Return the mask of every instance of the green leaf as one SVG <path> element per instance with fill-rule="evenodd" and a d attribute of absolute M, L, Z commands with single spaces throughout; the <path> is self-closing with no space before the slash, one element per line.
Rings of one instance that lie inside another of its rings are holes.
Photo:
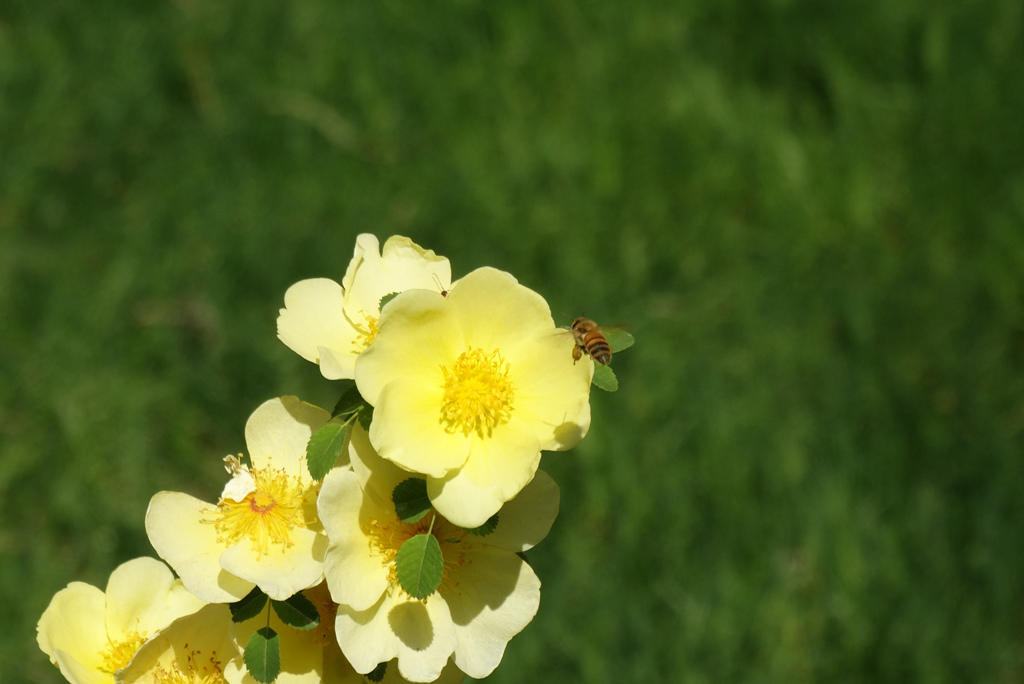
<path fill-rule="evenodd" d="M 618 388 L 618 382 L 616 377 L 610 366 L 595 364 L 595 369 L 592 382 L 596 386 L 603 390 L 610 392 L 615 392 Z"/>
<path fill-rule="evenodd" d="M 379 311 L 382 311 L 385 305 L 397 296 L 400 293 L 392 292 L 382 297 L 379 302 Z"/>
<path fill-rule="evenodd" d="M 634 338 L 631 334 L 620 328 L 613 328 L 602 328 L 601 330 L 613 352 L 617 353 L 632 346 L 634 342 Z"/>
<path fill-rule="evenodd" d="M 398 518 L 403 522 L 410 524 L 418 522 L 431 509 L 431 504 L 427 494 L 425 478 L 409 478 L 398 484 L 393 491 L 392 498 Z"/>
<path fill-rule="evenodd" d="M 443 556 L 437 539 L 431 534 L 424 533 L 412 537 L 402 544 L 395 557 L 395 566 L 399 583 L 406 592 L 417 599 L 423 599 L 434 593 L 439 586 L 443 576 Z"/>
<path fill-rule="evenodd" d="M 311 476 L 315 480 L 322 480 L 335 464 L 343 449 L 347 430 L 347 426 L 336 423 L 328 423 L 312 434 L 307 446 L 306 453 L 307 467 Z"/>
<path fill-rule="evenodd" d="M 369 431 L 373 415 L 374 408 L 368 404 L 364 404 L 358 415 L 358 421 L 365 431 Z"/>
<path fill-rule="evenodd" d="M 363 400 L 353 380 L 343 380 L 345 389 L 336 403 L 332 413 L 332 418 L 350 414 L 357 410 L 363 404 Z"/>
<path fill-rule="evenodd" d="M 279 638 L 275 631 L 267 626 L 258 630 L 251 636 L 246 645 L 244 655 L 244 660 L 249 673 L 258 683 L 269 684 L 274 681 L 280 672 L 280 643 Z"/>
<path fill-rule="evenodd" d="M 497 512 L 489 518 L 485 523 L 475 528 L 470 529 L 468 528 L 463 528 L 465 531 L 478 536 L 487 536 L 493 532 L 497 526 L 499 519 Z"/>
<path fill-rule="evenodd" d="M 257 616 L 262 610 L 266 603 L 267 597 L 258 587 L 254 587 L 245 597 L 238 601 L 229 605 L 233 622 L 239 623 Z"/>
<path fill-rule="evenodd" d="M 298 593 L 283 601 L 272 600 L 271 604 L 274 610 L 284 623 L 298 630 L 305 631 L 317 627 L 320 621 L 319 613 L 313 603 L 303 594 Z"/>
<path fill-rule="evenodd" d="M 388 662 L 381 662 L 371 672 L 365 675 L 366 679 L 372 682 L 377 683 L 382 681 L 386 673 Z"/>

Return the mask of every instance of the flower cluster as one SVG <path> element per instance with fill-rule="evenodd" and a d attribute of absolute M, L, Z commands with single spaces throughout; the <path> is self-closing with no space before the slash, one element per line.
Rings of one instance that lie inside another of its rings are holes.
<path fill-rule="evenodd" d="M 559 488 L 539 466 L 542 452 L 570 449 L 586 435 L 590 424 L 589 392 L 596 371 L 605 367 L 604 337 L 556 327 L 546 301 L 506 272 L 483 267 L 452 283 L 449 261 L 403 237 L 391 237 L 381 248 L 373 235 L 360 235 L 341 285 L 328 279 L 303 280 L 287 290 L 277 334 L 290 349 L 318 365 L 325 378 L 343 381 L 340 399 L 332 412 L 287 396 L 265 401 L 244 426 L 248 453 L 224 458 L 227 480 L 216 503 L 177 492 L 158 492 L 152 499 L 144 522 L 149 539 L 164 563 L 147 557 L 128 561 L 112 573 L 105 592 L 77 581 L 56 594 L 38 623 L 38 644 L 70 683 L 153 682 L 163 683 L 452 682 L 489 675 L 501 661 L 507 642 L 530 622 L 539 607 L 540 581 L 522 554 L 546 537 L 558 512 Z"/>

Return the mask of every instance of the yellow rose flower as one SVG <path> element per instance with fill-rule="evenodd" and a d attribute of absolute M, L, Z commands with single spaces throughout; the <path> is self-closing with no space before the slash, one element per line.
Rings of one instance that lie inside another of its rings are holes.
<path fill-rule="evenodd" d="M 310 477 L 304 455 L 311 434 L 330 420 L 330 413 L 291 396 L 266 401 L 250 416 L 244 431 L 252 465 L 250 469 L 231 456 L 226 459 L 233 476 L 226 486 L 218 504 L 211 504 L 180 492 L 158 492 L 151 501 L 146 518 L 146 531 L 157 553 L 173 567 L 190 591 L 210 602 L 233 602 L 245 597 L 255 585 L 272 598 L 282 600 L 323 580 L 322 559 L 328 542 L 316 517 L 316 501 L 319 484 Z"/>
<path fill-rule="evenodd" d="M 418 246 L 408 238 L 395 235 L 386 241 L 381 252 L 377 238 L 371 234 L 361 234 L 357 238 L 354 256 L 340 285 L 333 280 L 322 278 L 303 280 L 291 286 L 285 294 L 285 308 L 281 309 L 277 325 L 279 338 L 290 348 L 304 358 L 319 365 L 322 375 L 329 379 L 353 379 L 355 359 L 372 341 L 376 334 L 379 314 L 379 301 L 386 295 L 416 288 L 428 289 L 439 293 L 450 284 L 451 274 L 448 260 Z"/>
<path fill-rule="evenodd" d="M 335 469 L 324 478 L 318 506 L 330 543 L 325 559 L 325 577 L 337 610 L 335 630 L 341 649 L 358 673 L 369 673 L 378 663 L 397 659 L 398 674 L 413 683 L 437 680 L 450 657 L 459 670 L 474 678 L 486 677 L 499 664 L 508 641 L 528 624 L 538 610 L 540 581 L 529 566 L 517 555 L 545 538 L 558 511 L 558 488 L 550 477 L 540 470 L 530 484 L 500 510 L 496 529 L 485 537 L 475 535 L 430 512 L 417 523 L 403 523 L 397 516 L 391 492 L 411 474 L 377 456 L 363 428 L 353 426 L 348 450 L 353 469 Z M 404 540 L 429 531 L 439 541 L 445 570 L 437 590 L 422 600 L 405 593 L 397 578 L 395 558 Z"/>
<path fill-rule="evenodd" d="M 542 450 L 570 449 L 586 434 L 590 423 L 589 393 L 594 363 L 587 357 L 575 363 L 572 354 L 575 344 L 570 333 L 555 327 L 546 301 L 505 272 L 482 267 L 455 283 L 447 296 L 425 290 L 405 291 L 389 303 L 382 314 L 376 339 L 356 361 L 355 380 L 361 395 L 375 408 L 369 438 L 380 455 L 405 469 L 426 475 L 430 501 L 446 519 L 464 528 L 478 527 L 530 482 L 538 468 Z"/>
<path fill-rule="evenodd" d="M 177 619 L 200 610 L 206 602 L 189 593 L 163 562 L 150 558 L 138 558 L 120 565 L 110 576 L 105 592 L 89 584 L 74 581 L 55 595 L 40 619 L 37 628 L 37 641 L 40 648 L 60 670 L 66 679 L 73 684 L 113 684 L 115 673 L 126 666 L 144 643 Z"/>

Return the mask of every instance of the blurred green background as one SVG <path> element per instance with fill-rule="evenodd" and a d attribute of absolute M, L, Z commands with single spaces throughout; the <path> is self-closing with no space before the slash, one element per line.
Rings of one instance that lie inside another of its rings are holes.
<path fill-rule="evenodd" d="M 275 338 L 275 319 L 288 284 L 313 276 L 341 278 L 359 232 L 403 234 L 451 259 L 457 277 L 485 264 L 504 269 L 547 297 L 561 324 L 578 315 L 631 325 L 638 344 L 613 361 L 623 387 L 616 395 L 594 391 L 592 432 L 576 450 L 543 459 L 563 491 L 562 512 L 549 539 L 530 555 L 544 585 L 540 615 L 510 646 L 492 682 L 1022 682 L 1024 669 L 1024 5 L 1017 0 L 824 3 L 798 0 L 414 2 L 66 1 L 4 0 L 0 12 L 0 595 L 6 635 L 0 644 L 0 681 L 57 682 L 61 677 L 35 646 L 34 624 L 55 592 L 76 579 L 103 586 L 113 567 L 137 555 L 153 555 L 142 527 L 148 500 L 161 488 L 215 497 L 225 480 L 220 458 L 244 449 L 244 420 L 266 398 L 289 393 L 330 407 L 337 389 Z"/>

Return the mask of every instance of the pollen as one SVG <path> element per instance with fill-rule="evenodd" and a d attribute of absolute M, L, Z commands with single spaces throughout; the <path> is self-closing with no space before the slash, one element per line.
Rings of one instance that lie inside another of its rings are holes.
<path fill-rule="evenodd" d="M 155 684 L 227 684 L 221 666 L 214 653 L 204 662 L 200 651 L 192 651 L 188 654 L 183 668 L 176 659 L 167 669 L 160 664 L 152 674 L 152 678 Z"/>
<path fill-rule="evenodd" d="M 107 647 L 98 653 L 104 662 L 100 669 L 112 676 L 118 670 L 126 667 L 146 639 L 145 635 L 133 630 L 125 634 L 125 639 L 108 643 Z"/>
<path fill-rule="evenodd" d="M 257 556 L 267 555 L 271 544 L 279 544 L 285 547 L 292 547 L 291 530 L 297 527 L 307 527 L 314 521 L 307 519 L 309 509 L 306 489 L 299 477 L 289 476 L 285 471 L 268 468 L 252 469 L 255 487 L 241 502 L 222 498 L 215 511 L 213 519 L 207 521 L 213 523 L 217 532 L 217 541 L 231 547 L 248 538 Z"/>
<path fill-rule="evenodd" d="M 444 389 L 440 420 L 448 433 L 462 432 L 465 436 L 474 431 L 480 437 L 489 436 L 494 428 L 510 420 L 513 407 L 514 389 L 509 376 L 510 364 L 504 360 L 497 349 L 488 354 L 482 350 L 470 347 L 450 366 L 442 366 Z"/>
<path fill-rule="evenodd" d="M 374 316 L 368 315 L 362 310 L 359 311 L 363 318 L 363 323 L 358 323 L 355 321 L 351 321 L 357 333 L 357 337 L 353 340 L 352 345 L 355 349 L 355 353 L 360 353 L 366 349 L 374 340 L 378 332 L 378 317 Z"/>

